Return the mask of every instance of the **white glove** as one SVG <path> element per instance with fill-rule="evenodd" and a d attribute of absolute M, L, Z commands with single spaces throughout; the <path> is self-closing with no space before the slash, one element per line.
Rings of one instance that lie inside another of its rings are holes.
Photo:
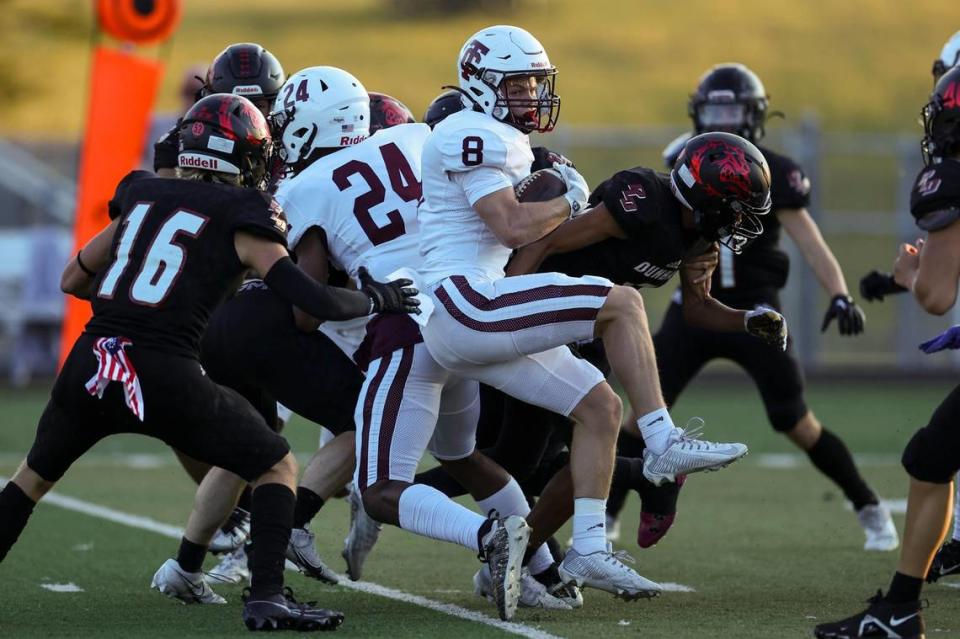
<path fill-rule="evenodd" d="M 570 218 L 575 217 L 586 211 L 590 191 L 587 182 L 579 172 L 572 166 L 559 162 L 554 162 L 553 167 L 561 176 L 567 188 L 567 192 L 564 196 L 570 206 Z"/>
<path fill-rule="evenodd" d="M 780 313 L 768 307 L 760 306 L 753 310 L 747 311 L 745 315 L 744 325 L 747 333 L 760 339 L 766 343 L 776 347 L 782 351 L 786 351 L 788 331 L 786 320 Z"/>

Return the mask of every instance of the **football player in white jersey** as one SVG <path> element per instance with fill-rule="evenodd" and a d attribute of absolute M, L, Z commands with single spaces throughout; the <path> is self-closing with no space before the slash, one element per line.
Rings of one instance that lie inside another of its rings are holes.
<path fill-rule="evenodd" d="M 556 71 L 539 41 L 518 27 L 496 26 L 476 32 L 461 49 L 457 69 L 462 94 L 474 107 L 449 116 L 434 129 L 422 152 L 424 201 L 420 208 L 422 266 L 419 285 L 435 306 L 421 333 L 428 351 L 439 364 L 458 376 L 476 379 L 516 397 L 577 420 L 570 462 L 575 489 L 573 547 L 559 567 L 563 579 L 637 596 L 656 594 L 657 588 L 638 584 L 641 578 L 607 551 L 605 533 L 605 511 L 622 403 L 597 369 L 572 355 L 564 344 L 602 337 L 613 369 L 638 416 L 638 427 L 647 445 L 643 473 L 653 482 L 674 481 L 676 475 L 721 468 L 747 453 L 743 444 L 718 444 L 692 439 L 673 424 L 660 392 L 656 361 L 641 297 L 637 291 L 596 277 L 573 278 L 551 273 L 504 278 L 504 267 L 512 250 L 539 239 L 585 207 L 589 191 L 584 179 L 569 165 L 555 164 L 567 186 L 567 194 L 546 202 L 518 203 L 513 187 L 528 174 L 531 161 L 528 132 L 552 130 L 560 104 L 554 90 Z"/>

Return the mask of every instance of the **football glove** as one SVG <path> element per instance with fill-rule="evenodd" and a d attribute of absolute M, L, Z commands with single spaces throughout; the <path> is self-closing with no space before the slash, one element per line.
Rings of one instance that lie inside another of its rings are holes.
<path fill-rule="evenodd" d="M 960 349 L 960 325 L 955 325 L 945 331 L 936 337 L 920 344 L 919 347 L 923 352 L 929 354 L 941 351 L 947 349 Z"/>
<path fill-rule="evenodd" d="M 873 270 L 862 278 L 859 285 L 861 296 L 866 300 L 871 302 L 875 300 L 883 301 L 885 295 L 890 295 L 905 292 L 908 290 L 895 282 L 892 274 L 888 273 L 882 273 L 876 270 Z"/>
<path fill-rule="evenodd" d="M 788 332 L 786 320 L 780 313 L 768 307 L 761 306 L 746 312 L 744 323 L 746 332 L 768 344 L 776 347 L 782 351 L 786 351 Z"/>
<path fill-rule="evenodd" d="M 564 196 L 570 206 L 570 218 L 576 217 L 586 210 L 590 191 L 587 182 L 579 172 L 571 165 L 559 162 L 555 162 L 552 167 L 559 172 L 567 188 L 567 192 Z"/>
<path fill-rule="evenodd" d="M 833 297 L 825 314 L 821 328 L 821 332 L 825 332 L 833 319 L 837 319 L 840 334 L 845 336 L 859 334 L 863 332 L 865 317 L 864 313 L 849 295 L 839 294 Z"/>
<path fill-rule="evenodd" d="M 367 294 L 371 301 L 370 313 L 402 314 L 407 313 L 420 314 L 420 301 L 415 298 L 420 293 L 417 289 L 412 287 L 413 281 L 403 278 L 388 282 L 379 282 L 373 279 L 366 268 L 361 266 L 358 270 L 358 274 L 362 291 Z"/>

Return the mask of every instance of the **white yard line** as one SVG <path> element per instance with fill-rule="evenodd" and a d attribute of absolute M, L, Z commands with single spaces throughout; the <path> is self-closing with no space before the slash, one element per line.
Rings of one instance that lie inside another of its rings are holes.
<path fill-rule="evenodd" d="M 438 612 L 466 620 L 487 625 L 505 632 L 533 639 L 561 639 L 545 631 L 516 622 L 506 622 L 492 618 L 481 613 L 452 604 L 437 601 L 370 582 L 352 582 L 344 579 L 339 585 L 350 589 L 423 607 Z M 127 513 L 75 498 L 52 492 L 46 495 L 41 503 L 49 504 L 133 528 L 149 531 L 170 538 L 179 540 L 184 532 L 181 528 L 159 522 L 150 518 Z M 0 485 L 5 485 L 9 478 L 0 476 Z"/>

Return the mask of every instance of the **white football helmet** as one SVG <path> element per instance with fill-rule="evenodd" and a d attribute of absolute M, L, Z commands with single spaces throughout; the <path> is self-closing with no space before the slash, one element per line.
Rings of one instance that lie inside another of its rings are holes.
<path fill-rule="evenodd" d="M 554 129 L 559 114 L 560 99 L 555 92 L 556 69 L 550 62 L 546 52 L 540 42 L 524 29 L 515 26 L 497 25 L 479 31 L 467 40 L 458 57 L 457 70 L 461 92 L 481 111 L 526 133 L 533 131 L 544 132 Z M 536 76 L 537 82 L 537 97 L 532 99 L 509 99 L 506 93 L 504 82 L 507 78 Z M 512 109 L 528 107 L 524 114 L 518 116 Z"/>
<path fill-rule="evenodd" d="M 315 149 L 340 148 L 356 144 L 369 137 L 370 111 L 368 93 L 359 80 L 346 71 L 331 66 L 318 66 L 304 69 L 289 77 L 277 95 L 271 115 L 275 141 L 279 143 L 284 161 L 288 166 L 302 166 Z"/>
<path fill-rule="evenodd" d="M 936 82 L 946 71 L 955 66 L 960 65 L 960 31 L 958 31 L 944 44 L 939 57 L 934 61 L 933 68 L 934 82 Z"/>

